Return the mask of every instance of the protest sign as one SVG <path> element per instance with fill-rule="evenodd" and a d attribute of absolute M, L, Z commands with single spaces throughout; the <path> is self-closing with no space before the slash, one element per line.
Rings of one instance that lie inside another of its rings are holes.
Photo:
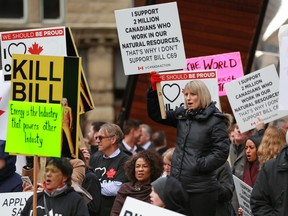
<path fill-rule="evenodd" d="M 55 104 L 62 104 L 63 108 L 63 121 L 62 119 L 63 127 L 63 143 L 62 156 L 73 157 L 78 154 L 79 110 L 79 101 L 78 103 L 80 92 L 79 88 L 80 80 L 80 75 L 81 58 L 75 57 L 49 56 L 13 54 L 12 63 L 11 97 L 11 100 L 16 101 L 37 102 Z"/>
<path fill-rule="evenodd" d="M 2 69 L 1 71 L 0 69 L 0 123 L 1 127 L 0 134 L 0 140 L 6 140 L 7 129 L 6 124 L 7 126 L 8 115 L 8 111 L 7 113 L 8 108 L 8 104 L 10 97 L 10 89 L 11 83 L 9 82 L 4 82 Z"/>
<path fill-rule="evenodd" d="M 280 27 L 278 35 L 279 43 L 280 64 L 280 71 L 279 75 L 280 79 L 279 84 L 279 109 L 282 110 L 288 110 L 288 106 L 287 93 L 288 73 L 288 25 L 284 25 Z"/>
<path fill-rule="evenodd" d="M 176 1 L 171 3 L 157 4 L 149 6 L 139 7 L 126 9 L 116 10 L 115 15 L 119 40 L 125 75 L 129 75 L 145 73 L 153 71 L 166 71 L 171 70 L 184 69 L 186 64 L 185 52 L 183 43 L 182 34 L 179 18 L 177 5 Z"/>
<path fill-rule="evenodd" d="M 234 175 L 233 174 L 233 178 L 236 192 L 239 204 L 239 207 L 241 207 L 243 211 L 243 216 L 252 216 L 252 214 L 250 206 L 250 198 L 252 190 L 252 187 L 251 187 L 247 184 Z"/>
<path fill-rule="evenodd" d="M 288 114 L 288 111 L 279 111 L 278 107 L 279 91 L 279 80 L 276 69 L 274 65 L 270 65 L 247 75 L 225 84 L 224 88 L 225 87 L 230 104 L 235 118 L 241 132 L 244 132 L 252 129 L 256 127 L 256 123 L 259 117 L 261 119 L 265 122 L 263 123 L 268 123 L 272 121 L 282 117 Z"/>
<path fill-rule="evenodd" d="M 17 216 L 20 215 L 29 197 L 34 193 L 30 192 L 15 192 L 13 193 L 1 193 L 0 200 L 0 209 L 1 215 Z"/>
<path fill-rule="evenodd" d="M 6 32 L 1 32 L 1 50 L 2 62 L 4 77 L 4 81 L 11 80 L 11 64 L 12 54 L 23 54 L 46 55 L 65 56 L 67 55 L 66 48 L 66 44 L 65 27 L 55 27 L 51 28 L 33 29 L 16 31 Z"/>
<path fill-rule="evenodd" d="M 190 71 L 172 72 L 158 73 L 161 79 L 160 86 L 160 91 L 158 91 L 158 96 L 160 96 L 159 101 L 163 100 L 163 104 L 160 103 L 161 111 L 162 118 L 165 118 L 166 114 L 165 110 L 166 111 L 171 111 L 176 109 L 181 106 L 184 106 L 184 96 L 182 91 L 187 83 L 192 80 L 201 80 L 205 83 L 209 90 L 211 94 L 211 99 L 216 102 L 216 106 L 221 109 L 218 92 L 217 74 L 216 70 L 204 70 L 202 71 Z"/>
<path fill-rule="evenodd" d="M 4 77 L 4 81 L 11 81 L 11 59 L 13 54 L 29 54 L 38 55 L 61 56 L 75 56 L 79 57 L 73 38 L 70 28 L 60 27 L 53 27 L 49 28 L 44 28 L 23 30 L 3 32 L 1 34 L 1 53 Z M 89 89 L 87 83 L 82 67 L 81 68 L 81 86 L 80 108 L 82 113 L 90 110 L 94 108 L 93 100 Z"/>
<path fill-rule="evenodd" d="M 17 101 L 10 101 L 8 111 L 8 130 L 5 151 L 16 154 L 30 155 L 34 155 L 52 157 L 61 157 L 61 144 L 62 122 L 62 108 L 61 104 L 54 104 L 40 103 Z"/>
<path fill-rule="evenodd" d="M 224 84 L 231 81 L 243 76 L 243 70 L 240 52 L 230 52 L 232 53 L 227 53 L 214 55 L 206 56 L 191 58 L 187 59 L 187 70 L 189 71 L 200 70 L 217 70 L 219 96 L 225 96 L 226 94 L 224 87 Z"/>
<path fill-rule="evenodd" d="M 156 215 L 175 216 L 182 216 L 182 214 L 168 210 L 164 208 L 153 205 L 148 203 L 131 197 L 127 197 L 121 211 L 119 216 L 134 216 L 138 215 L 145 216 Z M 152 213 L 153 211 L 153 215 Z"/>

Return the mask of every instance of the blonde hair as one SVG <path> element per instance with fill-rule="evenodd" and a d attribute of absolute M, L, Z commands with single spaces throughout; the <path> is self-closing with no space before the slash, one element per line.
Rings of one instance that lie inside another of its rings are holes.
<path fill-rule="evenodd" d="M 205 108 L 211 103 L 211 95 L 209 90 L 204 82 L 200 80 L 192 80 L 185 85 L 183 93 L 185 94 L 185 90 L 186 92 L 187 90 L 194 93 L 194 94 L 198 95 L 200 104 L 199 103 L 199 107 L 200 109 Z M 187 106 L 186 101 L 185 99 L 185 104 L 187 108 Z"/>
<path fill-rule="evenodd" d="M 260 165 L 260 169 L 262 166 L 266 161 L 271 159 L 275 157 L 286 144 L 285 133 L 283 129 L 278 127 L 273 126 L 269 126 L 265 131 L 262 141 L 259 147 L 257 152 Z"/>
<path fill-rule="evenodd" d="M 163 160 L 165 158 L 171 162 L 172 161 L 172 157 L 175 149 L 175 147 L 174 147 L 167 149 L 162 155 Z"/>

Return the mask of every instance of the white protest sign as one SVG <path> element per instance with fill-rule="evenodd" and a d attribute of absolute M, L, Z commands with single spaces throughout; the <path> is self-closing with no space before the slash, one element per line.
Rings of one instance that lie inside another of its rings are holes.
<path fill-rule="evenodd" d="M 287 90 L 288 76 L 288 25 L 284 25 L 280 27 L 278 35 L 279 43 L 280 64 L 280 71 L 279 75 L 280 79 L 279 84 L 279 109 L 282 110 L 288 110 Z"/>
<path fill-rule="evenodd" d="M 16 192 L 12 193 L 1 193 L 0 200 L 0 209 L 1 215 L 13 216 L 20 215 L 29 197 L 33 195 L 33 192 Z"/>
<path fill-rule="evenodd" d="M 247 184 L 234 175 L 233 174 L 233 178 L 236 192 L 239 204 L 243 211 L 243 216 L 251 216 L 252 214 L 250 206 L 250 198 L 252 190 L 252 187 Z"/>
<path fill-rule="evenodd" d="M 186 67 L 186 60 L 181 28 L 179 18 L 177 5 L 176 1 L 171 3 L 157 4 L 148 6 L 117 10 L 116 9 L 115 15 L 119 40 L 125 75 L 139 74 L 146 73 L 153 71 L 164 71 L 182 69 Z"/>
<path fill-rule="evenodd" d="M 172 72 L 158 73 L 162 81 L 160 82 L 161 86 L 161 93 L 163 96 L 164 105 L 166 111 L 171 111 L 176 109 L 181 106 L 184 106 L 184 96 L 182 91 L 187 83 L 192 80 L 201 80 L 205 83 L 209 90 L 211 94 L 211 99 L 216 102 L 216 106 L 220 109 L 220 105 L 218 91 L 218 85 L 217 74 L 216 70 L 205 70 L 201 71 L 190 71 Z"/>
<path fill-rule="evenodd" d="M 282 117 L 286 116 L 288 113 L 288 111 L 279 111 L 278 107 L 279 91 L 279 80 L 276 69 L 274 65 L 270 65 L 247 75 L 225 84 L 225 88 L 227 95 L 229 101 L 235 118 L 241 132 L 244 132 L 255 128 L 258 118 L 262 119 L 264 123 L 268 123 Z"/>
<path fill-rule="evenodd" d="M 127 197 L 121 211 L 119 216 L 137 216 L 135 215 L 144 216 L 158 215 L 173 216 L 183 216 L 182 214 L 168 210 L 164 208 L 153 205 L 136 199 L 135 198 Z"/>
<path fill-rule="evenodd" d="M 5 81 L 11 80 L 11 64 L 12 54 L 29 54 L 40 55 L 67 56 L 66 48 L 66 44 L 65 27 L 56 27 L 52 28 L 33 29 L 17 31 L 1 32 L 1 55 L 2 65 L 4 76 Z"/>
<path fill-rule="evenodd" d="M 0 139 L 2 140 L 6 140 L 7 131 L 8 117 L 8 103 L 10 99 L 10 92 L 11 82 L 4 82 L 3 77 L 4 79 L 2 70 L 0 70 L 0 123 L 1 127 L 0 134 Z"/>

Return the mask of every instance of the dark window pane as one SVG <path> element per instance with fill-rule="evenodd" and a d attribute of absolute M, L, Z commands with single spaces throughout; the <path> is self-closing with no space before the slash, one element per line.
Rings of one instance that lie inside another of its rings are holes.
<path fill-rule="evenodd" d="M 46 19 L 56 19 L 60 18 L 60 0 L 43 0 L 43 18 Z"/>
<path fill-rule="evenodd" d="M 19 19 L 24 17 L 24 5 L 23 0 L 0 0 L 0 18 L 5 19 Z"/>

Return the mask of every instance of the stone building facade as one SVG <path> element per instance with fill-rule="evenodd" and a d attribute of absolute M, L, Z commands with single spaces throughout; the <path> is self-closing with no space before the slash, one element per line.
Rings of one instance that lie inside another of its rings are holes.
<path fill-rule="evenodd" d="M 20 1 L 9 0 L 10 4 L 6 5 L 2 0 L 0 4 L 0 32 L 28 29 L 31 28 L 39 28 L 61 26 L 68 26 L 71 28 L 73 37 L 80 57 L 82 57 L 83 66 L 89 88 L 95 105 L 95 109 L 86 113 L 81 116 L 81 125 L 84 136 L 87 132 L 90 123 L 97 120 L 114 122 L 117 117 L 115 112 L 118 103 L 116 97 L 117 91 L 125 88 L 126 77 L 124 75 L 121 59 L 115 19 L 114 10 L 132 7 L 132 1 L 126 0 L 64 0 L 23 0 L 22 4 L 16 4 Z"/>

